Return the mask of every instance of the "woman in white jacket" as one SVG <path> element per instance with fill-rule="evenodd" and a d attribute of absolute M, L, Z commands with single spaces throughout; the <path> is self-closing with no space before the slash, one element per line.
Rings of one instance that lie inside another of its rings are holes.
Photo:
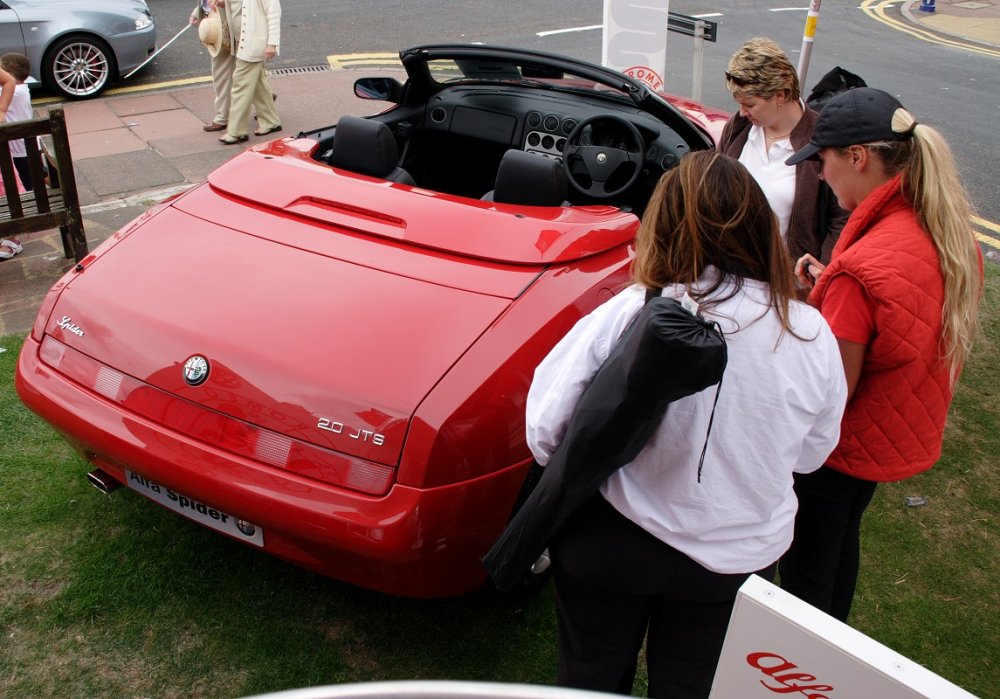
<path fill-rule="evenodd" d="M 706 151 L 687 154 L 678 167 L 663 176 L 648 205 L 638 236 L 632 286 L 579 321 L 537 368 L 527 401 L 528 444 L 543 466 L 560 443 L 577 400 L 643 302 L 648 288 L 679 298 L 689 296 L 707 319 L 718 321 L 727 339 L 728 363 L 715 406 L 715 387 L 672 403 L 656 434 L 634 460 L 606 480 L 598 495 L 580 509 L 559 532 L 551 547 L 559 624 L 559 685 L 630 695 L 639 651 L 646 637 L 650 697 L 707 698 L 738 587 L 754 572 L 771 579 L 778 559 L 791 542 L 797 503 L 792 488 L 792 472 L 816 470 L 836 445 L 846 396 L 846 384 L 837 344 L 824 320 L 815 310 L 796 300 L 791 262 L 764 194 L 744 167 L 728 156 Z"/>
<path fill-rule="evenodd" d="M 253 135 L 260 136 L 276 132 L 281 130 L 280 118 L 275 107 L 273 94 L 267 76 L 265 62 L 274 59 L 279 53 L 281 8 L 279 0 L 214 0 L 219 7 L 224 5 L 232 38 L 232 52 L 236 58 L 232 76 L 231 104 L 226 134 L 218 139 L 226 145 L 248 141 L 248 127 L 251 103 L 256 113 L 259 126 Z"/>

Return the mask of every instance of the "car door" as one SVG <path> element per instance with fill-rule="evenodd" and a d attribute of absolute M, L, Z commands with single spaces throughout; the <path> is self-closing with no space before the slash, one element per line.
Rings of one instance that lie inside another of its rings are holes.
<path fill-rule="evenodd" d="M 10 52 L 17 52 L 27 56 L 31 64 L 31 71 L 26 83 L 33 88 L 38 85 L 40 73 L 39 67 L 45 49 L 50 39 L 50 23 L 53 16 L 58 13 L 42 4 L 27 5 L 21 0 L 0 0 L 0 55 Z"/>
<path fill-rule="evenodd" d="M 25 43 L 17 13 L 9 4 L 0 0 L 0 55 L 12 52 L 25 54 Z"/>

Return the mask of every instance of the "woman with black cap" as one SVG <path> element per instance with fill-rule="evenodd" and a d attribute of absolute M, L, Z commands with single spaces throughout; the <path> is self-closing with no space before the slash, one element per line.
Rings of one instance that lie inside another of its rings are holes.
<path fill-rule="evenodd" d="M 812 288 L 808 299 L 827 319 L 840 346 L 849 392 L 839 445 L 819 471 L 796 476 L 795 488 L 799 501 L 793 545 L 780 562 L 781 586 L 842 621 L 847 621 L 859 568 L 860 522 L 878 482 L 903 480 L 932 467 L 941 453 L 945 421 L 955 385 L 976 334 L 978 306 L 982 288 L 982 259 L 969 222 L 971 207 L 948 146 L 937 131 L 916 121 L 893 96 L 873 88 L 859 88 L 836 95 L 824 106 L 809 143 L 788 160 L 789 165 L 811 157 L 821 160 L 821 175 L 832 188 L 842 207 L 852 212 L 826 268 L 808 253 L 796 261 L 799 282 Z"/>

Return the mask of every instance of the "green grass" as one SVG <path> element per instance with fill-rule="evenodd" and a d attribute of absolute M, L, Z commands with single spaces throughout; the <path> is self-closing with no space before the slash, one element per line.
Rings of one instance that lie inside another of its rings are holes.
<path fill-rule="evenodd" d="M 999 697 L 996 680 L 1000 671 L 1000 593 L 996 584 L 1000 577 L 1000 383 L 996 377 L 1000 352 L 1000 267 L 987 265 L 987 289 L 981 313 L 983 334 L 959 384 L 950 415 L 942 457 L 933 469 L 906 481 L 880 486 L 864 521 L 862 573 L 851 621 L 857 628 L 981 697 Z M 904 499 L 912 494 L 927 497 L 927 506 L 907 507 Z"/>
<path fill-rule="evenodd" d="M 19 403 L 12 380 L 20 338 L 0 338 L 0 434 L 0 697 L 229 697 L 322 684 L 395 679 L 445 679 L 550 684 L 555 672 L 555 624 L 551 588 L 526 601 L 477 596 L 441 601 L 402 600 L 364 591 L 302 571 L 195 525 L 125 490 L 102 496 L 85 482 L 86 465 L 55 433 Z M 1000 270 L 989 264 L 983 338 L 962 379 L 951 415 L 943 458 L 932 471 L 907 481 L 880 487 L 865 520 L 862 573 L 851 623 L 857 628 L 981 697 L 995 697 L 999 658 L 1000 488 L 997 361 L 1000 356 Z M 926 506 L 906 507 L 906 495 L 926 496 Z"/>

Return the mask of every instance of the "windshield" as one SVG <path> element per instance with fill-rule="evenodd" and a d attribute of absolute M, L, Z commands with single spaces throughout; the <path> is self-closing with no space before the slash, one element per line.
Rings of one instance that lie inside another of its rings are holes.
<path fill-rule="evenodd" d="M 442 85 L 489 82 L 511 84 L 525 84 L 556 89 L 587 91 L 598 91 L 604 94 L 628 99 L 629 95 L 623 88 L 571 73 L 563 69 L 537 63 L 507 59 L 500 59 L 478 58 L 445 59 L 443 58 L 427 60 L 427 66 L 435 82 Z"/>

